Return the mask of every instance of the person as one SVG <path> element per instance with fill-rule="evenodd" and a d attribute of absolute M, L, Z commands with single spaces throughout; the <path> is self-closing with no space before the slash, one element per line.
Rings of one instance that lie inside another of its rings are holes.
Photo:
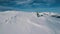
<path fill-rule="evenodd" d="M 37 12 L 37 17 L 40 17 L 39 12 Z"/>

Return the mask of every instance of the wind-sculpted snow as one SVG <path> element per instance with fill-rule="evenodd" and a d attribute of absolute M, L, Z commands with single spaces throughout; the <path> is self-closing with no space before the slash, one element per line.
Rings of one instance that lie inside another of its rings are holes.
<path fill-rule="evenodd" d="M 0 34 L 60 34 L 60 18 L 53 17 L 50 15 L 54 15 L 58 13 L 53 13 L 45 12 L 39 13 L 40 15 L 43 14 L 43 16 L 37 17 L 36 12 L 21 12 L 23 11 L 20 12 L 16 11 L 18 12 L 14 11 L 8 11 L 4 12 L 0 12 Z M 48 14 L 48 15 L 47 16 L 47 14 Z"/>

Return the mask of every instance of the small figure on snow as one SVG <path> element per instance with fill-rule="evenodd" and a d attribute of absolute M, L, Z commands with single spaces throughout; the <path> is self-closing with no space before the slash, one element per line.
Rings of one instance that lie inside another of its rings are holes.
<path fill-rule="evenodd" d="M 37 12 L 37 17 L 39 17 L 43 16 L 43 14 L 39 14 L 39 12 Z"/>
<path fill-rule="evenodd" d="M 40 17 L 39 13 L 37 11 L 37 17 Z"/>

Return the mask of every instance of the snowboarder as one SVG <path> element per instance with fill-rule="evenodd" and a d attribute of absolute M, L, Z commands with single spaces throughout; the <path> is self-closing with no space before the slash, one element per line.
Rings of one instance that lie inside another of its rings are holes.
<path fill-rule="evenodd" d="M 37 17 L 40 17 L 39 13 L 37 11 Z"/>

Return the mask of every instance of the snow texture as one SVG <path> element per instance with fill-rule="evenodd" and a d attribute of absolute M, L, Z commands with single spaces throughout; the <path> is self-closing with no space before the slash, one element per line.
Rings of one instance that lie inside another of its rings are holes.
<path fill-rule="evenodd" d="M 51 17 L 51 15 L 55 15 L 55 13 L 43 12 L 38 14 L 42 15 L 41 14 L 45 15 L 43 16 L 37 17 L 36 12 L 25 12 L 19 11 L 21 12 L 17 11 L 7 11 L 5 12 L 0 12 L 0 34 L 60 34 L 60 18 Z M 56 12 L 56 14 L 57 14 L 57 13 Z M 48 14 L 48 15 L 47 16 L 47 14 Z"/>

